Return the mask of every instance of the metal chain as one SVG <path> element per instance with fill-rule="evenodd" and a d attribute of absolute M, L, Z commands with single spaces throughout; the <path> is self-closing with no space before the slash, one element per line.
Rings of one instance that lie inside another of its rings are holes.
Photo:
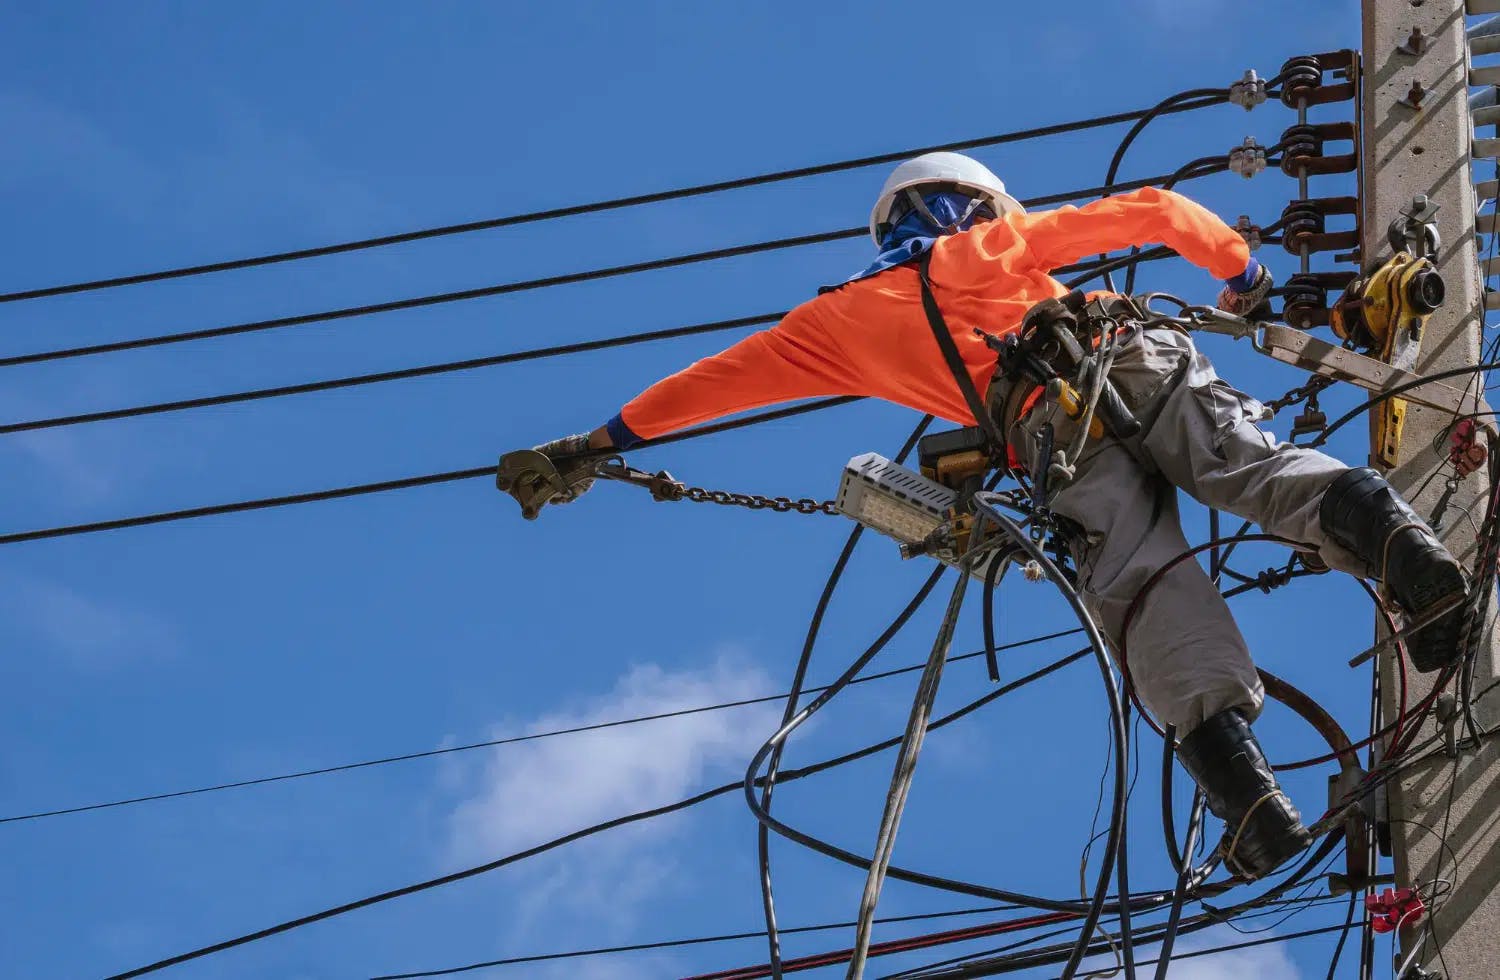
<path fill-rule="evenodd" d="M 628 466 L 620 456 L 614 455 L 596 462 L 594 470 L 596 477 L 643 487 L 649 490 L 654 500 L 665 502 L 673 502 L 685 499 L 695 502 L 744 507 L 751 510 L 768 510 L 779 513 L 819 514 L 842 516 L 834 501 L 820 501 L 806 497 L 794 499 L 782 496 L 774 497 L 720 490 L 713 490 L 682 484 L 664 470 L 654 474 Z"/>
<path fill-rule="evenodd" d="M 820 514 L 840 516 L 835 501 L 819 501 L 806 497 L 794 499 L 783 496 L 773 497 L 720 490 L 711 490 L 694 486 L 683 487 L 681 496 L 675 499 L 685 499 L 695 502 L 744 507 L 751 510 L 769 510 L 779 513 Z"/>
<path fill-rule="evenodd" d="M 1336 379 L 1326 377 L 1319 375 L 1313 375 L 1306 384 L 1288 391 L 1281 397 L 1265 403 L 1266 407 L 1271 410 L 1273 415 L 1286 408 L 1308 399 L 1314 398 L 1322 391 L 1336 383 Z"/>

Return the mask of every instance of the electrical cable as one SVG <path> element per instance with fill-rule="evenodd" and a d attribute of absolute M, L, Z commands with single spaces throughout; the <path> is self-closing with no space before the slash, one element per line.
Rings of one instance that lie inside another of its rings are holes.
<path fill-rule="evenodd" d="M 1228 101 L 1229 92 L 1228 88 L 1199 88 L 1177 93 L 1162 100 L 1145 112 L 1130 128 L 1122 138 L 1112 157 L 1105 176 L 1105 185 L 1110 188 L 1114 184 L 1126 152 L 1148 125 L 1176 104 L 1202 98 L 1213 98 L 1216 104 L 1222 104 Z M 1104 272 L 1105 288 L 1112 293 L 1117 292 L 1110 272 Z M 1107 190 L 1103 196 L 1110 196 L 1113 192 Z"/>
<path fill-rule="evenodd" d="M 22 822 L 192 796 L 326 775 L 543 739 L 785 700 L 790 693 L 781 693 L 590 724 L 440 748 L 206 786 L 65 808 L 0 817 L 0 824 Z M 857 677 L 849 686 L 862 684 L 921 671 L 924 665 L 920 663 Z M 999 650 L 1011 650 L 1082 632 L 1080 628 L 1030 638 L 999 646 Z M 956 663 L 985 656 L 985 651 L 979 650 L 952 657 L 949 662 Z M 803 693 L 815 693 L 826 689 L 826 685 L 806 689 Z"/>
<path fill-rule="evenodd" d="M 781 724 L 786 725 L 796 713 L 798 703 L 824 617 L 843 574 L 865 528 L 857 524 L 850 533 L 825 583 L 809 623 L 786 701 Z M 769 833 L 763 825 L 757 825 L 757 846 L 760 885 L 772 980 L 780 980 L 782 972 L 779 940 L 775 913 L 769 849 Z M 762 790 L 761 805 L 769 812 L 782 753 L 779 745 L 769 760 Z M 929 414 L 922 417 L 907 438 L 893 461 L 898 465 L 902 464 L 935 419 Z"/>
<path fill-rule="evenodd" d="M 382 247 L 402 243 L 651 204 L 890 163 L 930 152 L 973 149 L 1075 132 L 1134 120 L 1153 110 L 1134 110 L 989 136 L 855 158 L 662 191 L 417 230 L 340 243 L 157 271 L 0 294 L 0 304 L 228 271 Z M 1217 104 L 1220 100 L 1201 100 L 1172 107 L 1168 112 L 1184 112 Z"/>
<path fill-rule="evenodd" d="M 1158 960 L 1158 967 L 1154 975 L 1154 980 L 1166 980 L 1166 972 L 1179 926 L 1193 868 L 1191 859 L 1180 861 L 1177 882 Z M 1206 799 L 1201 789 L 1196 789 L 1190 816 L 1187 835 L 1182 853 L 1188 856 L 1192 855 L 1198 836 L 1203 828 Z"/>
<path fill-rule="evenodd" d="M 124 419 L 362 386 L 550 358 L 774 323 L 786 316 L 786 311 L 721 320 L 487 356 L 293 384 L 19 422 L 0 424 L 0 435 Z"/>
<path fill-rule="evenodd" d="M 607 820 L 490 862 L 369 896 L 279 923 L 211 945 L 198 948 L 110 977 L 106 980 L 126 980 L 267 938 L 377 904 L 481 875 L 609 830 L 687 809 L 743 788 L 743 781 L 739 779 L 671 803 Z M 782 783 L 799 780 L 878 753 L 899 743 L 898 736 L 803 768 L 783 771 L 779 778 Z M 1085 649 L 1042 668 L 1002 689 L 995 691 L 932 725 L 934 731 L 1004 694 L 1015 690 L 1058 670 L 1087 655 L 1089 651 Z"/>
<path fill-rule="evenodd" d="M 992 549 L 981 545 L 969 550 L 958 563 L 958 574 L 944 615 L 918 683 L 893 770 L 859 907 L 855 944 L 849 960 L 848 980 L 861 980 L 872 937 L 873 921 L 918 761 L 945 664 L 975 562 Z M 976 522 L 975 535 L 981 527 Z"/>
<path fill-rule="evenodd" d="M 369 980 L 415 980 L 419 978 L 446 976 L 488 968 L 629 952 L 712 944 L 764 937 L 764 931 L 741 932 L 663 941 L 645 942 L 625 945 L 496 959 L 454 967 L 376 976 Z M 884 917 L 879 920 L 883 925 L 966 916 L 1016 910 L 1014 905 L 994 905 L 985 907 L 930 913 Z M 802 934 L 854 927 L 853 921 L 784 928 L 782 934 Z"/>
<path fill-rule="evenodd" d="M 776 323 L 787 315 L 788 311 L 766 313 L 480 357 L 248 390 L 10 423 L 0 425 L 0 435 L 126 419 L 378 384 L 537 360 Z M 1053 272 L 1054 276 L 1086 271 L 1097 263 L 1089 262 L 1063 267 Z M 1175 253 L 1169 251 L 1142 257 L 1142 261 L 1171 257 Z"/>
<path fill-rule="evenodd" d="M 512 294 L 669 269 L 718 260 L 858 238 L 868 233 L 866 228 L 856 227 L 769 240 L 574 272 L 355 306 L 123 340 L 0 357 L 1 368 L 150 348 L 334 321 Z M 1101 189 L 1092 187 L 1027 199 L 1023 204 L 1033 207 L 1093 196 Z M 1143 187 L 1171 175 L 1162 175 L 1139 182 Z"/>
<path fill-rule="evenodd" d="M 957 980 L 961 978 L 984 977 L 1063 962 L 1075 947 L 1073 943 L 1062 943 L 1030 953 L 988 961 L 982 960 L 957 969 L 926 972 L 912 972 L 909 977 L 927 980 Z M 1213 926 L 1241 912 L 1272 902 L 1282 893 L 1296 886 L 1307 873 L 1325 860 L 1341 840 L 1342 832 L 1336 832 L 1324 839 L 1311 856 L 1284 881 L 1262 896 L 1232 908 L 1212 910 L 1183 920 L 1177 930 L 1178 935 L 1193 933 Z M 1162 938 L 1163 928 L 1152 928 L 1136 938 L 1141 943 L 1156 942 Z M 1108 952 L 1110 940 L 1091 944 L 1085 952 L 1092 954 Z"/>
<path fill-rule="evenodd" d="M 93 533 L 214 516 L 317 502 L 495 476 L 496 466 L 491 465 L 315 491 L 211 505 L 45 529 L 0 534 L 0 545 Z M 819 411 L 864 400 L 856 396 L 840 396 L 800 403 L 787 408 L 751 414 L 739 418 L 697 427 L 643 442 L 631 451 L 674 443 Z"/>

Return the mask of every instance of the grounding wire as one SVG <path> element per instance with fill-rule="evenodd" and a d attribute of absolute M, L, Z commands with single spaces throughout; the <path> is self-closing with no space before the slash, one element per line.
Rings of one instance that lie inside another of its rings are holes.
<path fill-rule="evenodd" d="M 1153 110 L 1133 110 L 989 136 L 891 152 L 662 191 L 417 230 L 326 245 L 144 273 L 0 294 L 0 303 L 48 297 L 173 279 L 370 249 L 402 243 L 651 204 L 890 163 L 928 152 L 974 149 L 1096 128 L 1134 120 Z M 1218 104 L 1223 100 L 1213 99 L 1178 105 L 1166 111 L 1183 112 Z"/>

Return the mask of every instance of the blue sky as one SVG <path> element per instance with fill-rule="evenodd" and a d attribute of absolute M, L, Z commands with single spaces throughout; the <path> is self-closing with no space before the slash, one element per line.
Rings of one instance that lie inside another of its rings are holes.
<path fill-rule="evenodd" d="M 561 4 L 38 5 L 12 11 L 0 49 L 0 193 L 12 239 L 0 283 L 6 290 L 184 264 L 672 187 L 1140 107 L 1183 88 L 1228 85 L 1248 66 L 1272 76 L 1286 57 L 1358 44 L 1357 3 L 1117 3 L 946 5 L 937 23 L 903 4 Z M 0 565 L 1 802 L 5 813 L 30 812 L 774 692 L 788 682 L 808 612 L 847 527 L 840 521 L 654 503 L 615 485 L 531 525 L 484 481 L 8 548 Z M 0 827 L 0 973 L 30 978 L 95 976 L 457 867 L 733 778 L 775 721 L 774 705 L 278 785 Z M 597 425 L 648 382 L 728 343 L 719 335 L 430 379 L 0 439 L 5 531 L 483 465 L 503 451 Z M 175 970 L 180 977 L 354 977 L 569 948 L 757 928 L 753 819 L 729 797 L 681 817 L 614 834 L 518 868 L 389 904 Z M 465 357 L 786 308 L 866 264 L 867 244 L 851 241 L 567 288 L 6 372 L 0 403 L 6 419 L 32 418 Z M 676 203 L 249 271 L 0 308 L 7 353 L 123 338 L 475 286 L 861 224 L 884 173 L 878 168 Z M 1072 893 L 1106 748 L 1098 675 L 1085 662 L 929 740 L 897 854 L 908 865 L 1059 895 Z M 914 421 L 908 411 L 872 403 L 642 454 L 641 463 L 707 486 L 828 497 L 844 460 L 872 448 L 891 453 Z M 1332 578 L 1242 603 L 1242 620 L 1258 658 L 1319 697 L 1353 731 L 1365 725 L 1366 677 L 1342 666 L 1367 637 L 1365 601 L 1353 583 Z M 830 615 L 813 678 L 829 679 L 882 627 L 926 573 L 877 539 L 863 545 Z M 1295 118 L 1274 103 L 1253 112 L 1222 106 L 1155 126 L 1124 164 L 1124 178 L 1160 173 L 1253 136 L 1270 145 Z M 885 756 L 780 793 L 787 817 L 862 851 L 873 834 L 890 766 Z M 1021 197 L 1100 184 L 1120 128 L 979 152 Z M 793 743 L 789 764 L 812 761 L 900 729 L 911 679 L 853 689 Z M 790 926 L 852 916 L 861 876 L 786 846 L 776 848 L 781 917 Z M 589 961 L 523 975 L 633 980 L 761 962 L 763 946 L 752 943 Z M 1197 181 L 1191 192 L 1222 214 L 1273 222 L 1296 185 L 1271 173 Z M 1321 976 L 1332 939 L 1324 937 L 1172 973 L 1207 980 L 1254 968 L 1269 980 Z M 1147 737 L 1132 835 L 1136 886 L 1166 883 L 1155 804 L 1157 743 Z M 1066 627 L 1066 611 L 1044 588 L 1016 584 L 1000 601 L 1007 640 Z M 1270 397 L 1299 380 L 1241 347 L 1208 342 L 1225 375 Z M 1274 707 L 1261 728 L 1279 758 L 1316 753 L 1315 735 Z M 1207 301 L 1216 284 L 1177 262 L 1154 267 L 1143 283 Z M 964 907 L 965 900 L 892 884 L 881 908 L 890 915 Z M 941 603 L 933 602 L 879 665 L 923 658 Z M 939 702 L 956 707 L 986 690 L 982 667 L 954 667 Z M 1006 657 L 1010 678 L 1072 648 L 1063 640 Z M 1320 809 L 1323 772 L 1290 781 L 1305 811 Z M 834 934 L 787 939 L 792 955 L 844 944 Z M 1319 909 L 1288 929 L 1341 921 L 1342 909 Z M 1271 246 L 1259 255 L 1284 277 L 1293 260 Z M 977 619 L 965 622 L 959 647 L 978 646 Z M 1276 553 L 1250 550 L 1245 567 L 1264 568 Z M 1356 436 L 1334 448 L 1361 461 Z"/>

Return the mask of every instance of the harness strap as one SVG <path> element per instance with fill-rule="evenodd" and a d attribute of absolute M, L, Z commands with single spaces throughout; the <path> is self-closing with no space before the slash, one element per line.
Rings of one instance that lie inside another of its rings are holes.
<path fill-rule="evenodd" d="M 943 357 L 978 424 L 992 444 L 992 453 L 1005 451 L 1006 442 L 986 407 L 969 374 L 933 294 L 929 273 L 930 262 L 933 249 L 929 247 L 919 258 L 917 265 L 921 287 L 922 305 L 929 325 Z"/>

